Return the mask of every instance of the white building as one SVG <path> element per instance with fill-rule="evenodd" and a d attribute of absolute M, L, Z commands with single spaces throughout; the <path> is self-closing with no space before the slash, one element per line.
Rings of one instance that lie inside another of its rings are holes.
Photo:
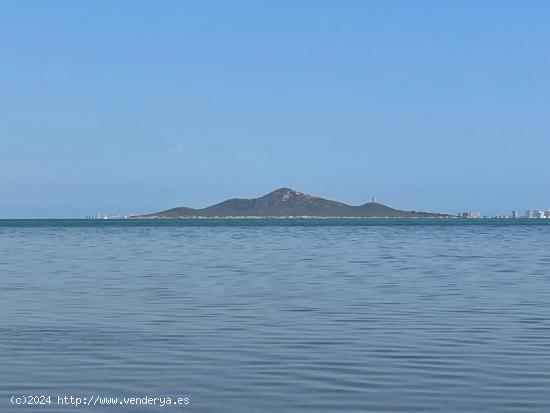
<path fill-rule="evenodd" d="M 537 218 L 545 218 L 545 212 L 540 210 L 539 211 L 535 211 L 534 213 L 534 217 Z"/>
<path fill-rule="evenodd" d="M 481 218 L 481 213 L 479 212 L 460 212 L 458 215 L 459 217 L 464 218 Z"/>

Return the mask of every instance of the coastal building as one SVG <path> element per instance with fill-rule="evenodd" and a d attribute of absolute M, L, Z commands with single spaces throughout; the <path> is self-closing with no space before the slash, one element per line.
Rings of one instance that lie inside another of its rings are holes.
<path fill-rule="evenodd" d="M 525 218 L 530 218 L 543 219 L 550 218 L 550 210 L 527 210 L 525 214 Z"/>
<path fill-rule="evenodd" d="M 513 219 L 517 219 L 518 217 L 518 212 L 515 210 L 513 210 L 512 213 L 512 217 Z"/>
<path fill-rule="evenodd" d="M 107 219 L 108 217 L 107 215 L 103 214 L 89 214 L 85 216 L 85 219 L 99 220 L 100 219 Z"/>
<path fill-rule="evenodd" d="M 481 213 L 479 212 L 473 212 L 469 211 L 471 212 L 460 212 L 458 215 L 459 217 L 464 218 L 481 218 Z"/>
<path fill-rule="evenodd" d="M 537 218 L 546 218 L 545 213 L 544 211 L 540 210 L 534 212 L 534 217 Z"/>

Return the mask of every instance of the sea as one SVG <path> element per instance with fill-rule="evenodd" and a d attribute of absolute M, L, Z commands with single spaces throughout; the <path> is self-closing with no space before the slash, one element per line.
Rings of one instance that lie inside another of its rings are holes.
<path fill-rule="evenodd" d="M 550 412 L 550 220 L 474 219 L 326 219 L 204 220 L 0 220 L 0 412 L 118 412 L 218 412 L 222 413 L 337 412 Z"/>

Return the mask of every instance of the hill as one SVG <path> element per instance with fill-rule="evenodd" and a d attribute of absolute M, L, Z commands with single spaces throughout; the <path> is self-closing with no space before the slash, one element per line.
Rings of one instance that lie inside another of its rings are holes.
<path fill-rule="evenodd" d="M 233 198 L 205 208 L 198 209 L 179 207 L 155 213 L 135 216 L 131 218 L 182 218 L 209 217 L 213 218 L 234 217 L 316 217 L 322 218 L 329 217 L 380 218 L 384 217 L 399 218 L 421 218 L 448 217 L 444 214 L 399 210 L 373 201 L 357 206 L 349 205 L 341 202 L 330 200 L 296 191 L 289 188 L 280 188 L 259 198 L 246 199 L 242 198 Z"/>

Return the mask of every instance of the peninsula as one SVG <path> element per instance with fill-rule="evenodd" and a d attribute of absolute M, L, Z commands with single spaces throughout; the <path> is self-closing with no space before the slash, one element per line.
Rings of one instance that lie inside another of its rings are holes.
<path fill-rule="evenodd" d="M 150 214 L 133 216 L 130 218 L 139 219 L 216 218 L 289 218 L 293 217 L 314 218 L 445 218 L 450 216 L 446 214 L 399 210 L 373 201 L 361 205 L 355 206 L 307 194 L 288 188 L 280 188 L 261 197 L 249 199 L 233 198 L 205 208 L 199 209 L 180 207 Z"/>

